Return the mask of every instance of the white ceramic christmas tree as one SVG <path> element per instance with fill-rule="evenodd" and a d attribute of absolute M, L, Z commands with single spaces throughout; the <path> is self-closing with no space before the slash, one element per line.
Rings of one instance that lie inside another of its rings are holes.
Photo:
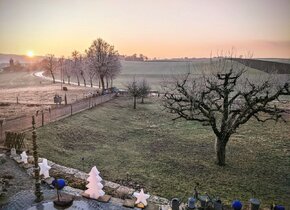
<path fill-rule="evenodd" d="M 89 174 L 89 176 L 87 180 L 89 182 L 86 186 L 88 189 L 84 192 L 90 196 L 90 198 L 97 199 L 101 196 L 104 196 L 105 194 L 106 193 L 102 190 L 103 186 L 101 183 L 102 179 L 99 175 L 100 173 L 97 169 L 95 165 L 91 170 Z"/>

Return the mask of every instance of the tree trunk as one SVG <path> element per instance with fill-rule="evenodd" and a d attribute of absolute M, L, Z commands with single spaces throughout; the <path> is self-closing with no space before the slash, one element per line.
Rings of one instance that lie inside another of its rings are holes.
<path fill-rule="evenodd" d="M 136 97 L 134 97 L 134 109 L 136 109 Z"/>
<path fill-rule="evenodd" d="M 93 83 L 92 79 L 90 79 L 90 83 L 91 87 L 93 87 Z"/>
<path fill-rule="evenodd" d="M 104 78 L 102 77 L 100 77 L 100 80 L 102 88 L 102 96 L 104 94 L 105 86 Z"/>
<path fill-rule="evenodd" d="M 106 86 L 107 90 L 109 87 L 109 82 L 107 77 L 106 79 Z"/>
<path fill-rule="evenodd" d="M 70 86 L 70 76 L 68 76 L 68 83 Z"/>
<path fill-rule="evenodd" d="M 53 83 L 55 83 L 55 79 L 54 75 L 52 71 L 50 71 L 53 81 Z"/>
<path fill-rule="evenodd" d="M 224 142 L 228 142 L 223 139 L 217 138 L 216 141 L 216 156 L 217 160 L 216 161 L 217 165 L 221 166 L 225 166 L 225 162 L 226 148 L 226 143 Z"/>
<path fill-rule="evenodd" d="M 141 98 L 141 103 L 144 104 L 144 97 Z"/>
<path fill-rule="evenodd" d="M 78 74 L 76 74 L 78 86 L 80 86 L 80 83 Z"/>
<path fill-rule="evenodd" d="M 86 88 L 86 81 L 84 76 L 83 79 L 84 85 Z"/>
<path fill-rule="evenodd" d="M 111 89 L 113 86 L 113 79 L 111 77 Z"/>

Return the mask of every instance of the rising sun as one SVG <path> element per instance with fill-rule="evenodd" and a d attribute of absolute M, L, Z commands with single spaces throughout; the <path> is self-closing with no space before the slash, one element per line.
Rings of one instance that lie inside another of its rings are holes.
<path fill-rule="evenodd" d="M 27 54 L 28 57 L 33 57 L 34 55 L 33 51 L 28 51 Z"/>

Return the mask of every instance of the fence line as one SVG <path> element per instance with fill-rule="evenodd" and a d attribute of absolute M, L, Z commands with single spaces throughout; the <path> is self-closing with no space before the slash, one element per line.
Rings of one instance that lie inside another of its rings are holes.
<path fill-rule="evenodd" d="M 50 110 L 39 110 L 35 116 L 36 127 L 40 127 L 48 123 L 53 122 L 58 120 L 72 115 L 77 113 L 91 108 L 97 105 L 108 101 L 112 99 L 115 95 L 114 93 L 110 94 L 104 95 L 99 96 L 86 98 L 76 102 L 72 104 L 64 105 L 60 105 Z M 13 131 L 15 132 L 28 130 L 32 128 L 32 116 L 24 116 L 14 119 L 8 119 L 4 122 L 0 124 L 0 145 L 4 143 L 5 135 L 5 131 Z"/>

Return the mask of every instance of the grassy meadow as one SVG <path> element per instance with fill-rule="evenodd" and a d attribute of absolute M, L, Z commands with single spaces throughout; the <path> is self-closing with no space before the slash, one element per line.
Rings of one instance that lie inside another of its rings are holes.
<path fill-rule="evenodd" d="M 121 61 L 121 72 L 113 82 L 113 86 L 122 89 L 126 88 L 127 83 L 128 83 L 134 79 L 139 80 L 146 79 L 150 84 L 153 90 L 161 90 L 161 82 L 167 81 L 171 79 L 173 75 L 182 75 L 190 72 L 195 75 L 200 75 L 203 73 L 210 73 L 208 68 L 207 68 L 210 62 L 210 59 L 197 59 L 196 61 L 192 61 L 188 62 L 182 61 L 178 62 L 174 61 L 151 61 L 147 62 L 129 61 Z M 247 74 L 251 77 L 259 78 L 269 75 L 257 69 L 247 68 Z M 72 75 L 71 81 L 76 82 L 76 79 L 74 75 Z M 60 78 L 60 72 L 56 72 L 56 78 Z M 98 80 L 97 82 L 95 78 L 94 85 L 98 85 Z M 237 63 L 238 66 L 242 66 L 243 64 Z M 80 80 L 82 86 L 84 81 Z M 67 80 L 66 75 L 64 80 Z"/>
<path fill-rule="evenodd" d="M 132 183 L 137 187 L 144 187 L 151 194 L 169 198 L 180 197 L 184 201 L 192 195 L 194 184 L 199 183 L 201 192 L 206 192 L 220 196 L 225 203 L 229 203 L 234 199 L 238 198 L 245 202 L 253 195 L 260 199 L 265 207 L 274 201 L 289 207 L 290 183 L 290 137 L 289 133 L 290 123 L 277 123 L 269 122 L 262 124 L 252 120 L 242 127 L 231 139 L 227 147 L 227 166 L 221 168 L 215 164 L 214 140 L 215 138 L 210 127 L 205 127 L 198 123 L 180 120 L 176 122 L 171 121 L 173 116 L 162 110 L 159 99 L 155 98 L 147 99 L 145 104 L 137 104 L 137 110 L 133 110 L 131 98 L 119 97 L 107 103 L 65 119 L 47 125 L 37 130 L 39 150 L 40 156 L 45 157 L 60 164 L 84 170 L 88 173 L 92 166 L 96 165 L 104 179 L 126 184 L 128 174 Z M 85 160 L 83 165 L 81 159 Z"/>
<path fill-rule="evenodd" d="M 162 62 L 158 61 L 143 62 L 123 61 L 121 62 L 122 66 L 121 73 L 114 81 L 114 86 L 121 88 L 125 88 L 126 84 L 134 79 L 139 80 L 146 79 L 150 84 L 153 90 L 161 90 L 161 86 L 160 86 L 162 82 L 170 80 L 172 77 L 172 75 L 181 75 L 190 72 L 195 75 L 200 75 L 203 73 L 210 73 L 207 68 L 210 62 L 210 59 L 197 59 L 196 61 L 184 62 L 186 61 L 178 62 L 174 62 L 166 61 Z M 248 74 L 252 77 L 260 77 L 263 75 L 267 75 L 263 72 L 255 69 L 248 68 Z M 241 63 L 236 65 L 242 65 Z"/>

